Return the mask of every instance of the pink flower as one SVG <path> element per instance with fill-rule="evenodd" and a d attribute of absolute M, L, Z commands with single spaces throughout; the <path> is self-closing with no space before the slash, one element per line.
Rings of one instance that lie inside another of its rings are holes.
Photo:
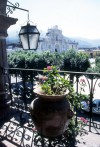
<path fill-rule="evenodd" d="M 47 66 L 47 70 L 52 70 L 52 66 Z"/>
<path fill-rule="evenodd" d="M 88 121 L 83 117 L 81 117 L 80 120 L 84 123 L 86 124 Z"/>
<path fill-rule="evenodd" d="M 39 79 L 39 83 L 43 84 L 48 78 L 48 77 L 40 75 L 38 78 Z"/>
<path fill-rule="evenodd" d="M 80 79 L 80 82 L 85 83 L 86 83 L 84 79 Z"/>
<path fill-rule="evenodd" d="M 40 80 L 46 81 L 48 78 L 46 76 L 44 76 L 40 78 L 42 79 Z"/>

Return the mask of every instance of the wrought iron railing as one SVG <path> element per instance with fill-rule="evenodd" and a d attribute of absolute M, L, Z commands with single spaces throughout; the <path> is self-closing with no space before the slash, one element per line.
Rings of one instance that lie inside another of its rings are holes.
<path fill-rule="evenodd" d="M 42 74 L 43 74 L 43 70 L 33 69 L 25 69 L 12 68 L 8 69 L 5 69 L 5 74 L 8 78 L 6 79 L 8 84 L 7 85 L 7 89 L 6 87 L 9 97 L 9 101 L 11 101 L 11 107 L 17 111 L 18 111 L 20 122 L 21 126 L 22 125 L 26 122 L 25 117 L 27 117 L 28 122 L 28 128 L 31 128 L 32 130 L 33 126 L 32 122 L 30 119 L 29 106 L 32 100 L 36 98 L 36 94 L 33 92 L 34 86 L 38 80 L 37 77 L 38 76 Z M 98 115 L 94 114 L 93 110 L 96 109 L 95 110 L 95 113 L 97 112 L 100 116 L 100 102 L 99 100 L 98 107 L 98 108 L 94 108 L 93 102 L 93 98 L 98 98 L 100 99 L 99 95 L 100 87 L 100 74 L 95 73 L 77 72 L 63 71 L 59 71 L 60 74 L 66 78 L 64 79 L 69 79 L 74 88 L 77 98 L 77 101 L 80 102 L 80 109 L 79 109 L 74 105 L 76 113 L 76 127 L 77 125 L 77 121 L 78 117 L 84 117 L 86 118 L 88 122 L 87 124 L 89 127 L 89 132 L 93 126 L 96 129 L 100 129 L 100 119 Z M 84 95 L 88 98 L 87 101 L 89 104 L 89 112 L 85 114 L 82 113 L 83 110 L 81 108 L 81 100 L 79 96 L 79 95 L 84 96 Z M 43 145 L 45 140 L 42 139 L 42 147 Z M 49 140 L 49 144 L 51 144 L 52 140 L 51 143 Z"/>
<path fill-rule="evenodd" d="M 9 86 L 10 94 L 12 97 L 11 102 L 13 102 L 14 97 L 11 95 L 14 94 L 18 97 L 22 97 L 20 98 L 23 99 L 25 106 L 26 109 L 29 101 L 30 102 L 34 97 L 35 99 L 35 95 L 33 91 L 34 85 L 37 80 L 37 75 L 42 74 L 43 74 L 43 70 L 33 69 L 23 69 L 13 68 L 8 70 L 9 74 Z M 90 107 L 89 114 L 89 131 L 91 131 L 91 125 L 93 121 L 93 103 L 92 105 L 94 96 L 95 97 L 100 98 L 99 96 L 100 84 L 100 74 L 94 73 L 79 72 L 63 71 L 59 71 L 61 74 L 68 78 L 73 83 L 76 94 L 84 94 L 89 96 L 89 103 Z M 98 111 L 100 114 L 100 103 L 98 103 Z M 76 114 L 77 116 L 77 113 Z"/>

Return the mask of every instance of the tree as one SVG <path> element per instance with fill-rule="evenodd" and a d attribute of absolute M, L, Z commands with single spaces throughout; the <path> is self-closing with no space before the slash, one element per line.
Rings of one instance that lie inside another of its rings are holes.
<path fill-rule="evenodd" d="M 87 72 L 92 73 L 100 73 L 100 57 L 98 57 L 100 56 L 96 57 L 95 62 L 95 66 L 93 67 L 88 68 L 87 71 Z"/>
<path fill-rule="evenodd" d="M 20 68 L 35 69 L 43 69 L 47 67 L 47 66 L 54 65 L 60 68 L 60 67 L 62 64 L 63 58 L 62 60 L 62 55 L 57 52 L 53 53 L 52 53 L 48 51 L 40 53 L 28 51 L 16 51 L 18 52 L 13 52 L 9 54 L 8 55 L 8 59 L 9 67 L 12 68 Z"/>
<path fill-rule="evenodd" d="M 75 51 L 77 50 L 71 49 L 67 51 L 66 50 L 64 57 L 62 69 L 68 71 L 74 71 L 81 72 L 85 72 L 87 69 L 88 68 L 90 67 L 89 56 L 85 53 Z"/>
<path fill-rule="evenodd" d="M 75 51 L 77 50 L 71 49 L 69 50 L 64 53 L 64 57 L 62 69 L 66 71 L 72 71 L 81 72 L 85 72 L 87 69 L 88 68 L 90 67 L 89 56 L 85 53 Z M 74 75 L 74 74 L 70 74 L 70 81 L 73 85 Z"/>

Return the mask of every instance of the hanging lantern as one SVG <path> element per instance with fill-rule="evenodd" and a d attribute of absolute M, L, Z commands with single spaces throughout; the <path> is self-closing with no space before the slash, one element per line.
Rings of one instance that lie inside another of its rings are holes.
<path fill-rule="evenodd" d="M 30 26 L 30 22 L 29 24 L 28 22 L 26 26 L 22 26 L 20 31 L 19 34 L 20 39 L 24 50 L 36 50 L 38 46 L 38 43 L 40 34 L 37 28 L 35 27 L 37 26 L 31 25 Z"/>

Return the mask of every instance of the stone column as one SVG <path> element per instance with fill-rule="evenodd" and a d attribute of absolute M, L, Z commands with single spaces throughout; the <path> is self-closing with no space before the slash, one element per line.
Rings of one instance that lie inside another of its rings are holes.
<path fill-rule="evenodd" d="M 16 23 L 17 21 L 17 19 L 9 17 L 7 17 L 6 12 L 6 10 L 7 0 L 0 0 L 0 118 L 4 117 L 6 111 L 6 107 L 7 108 L 5 99 L 6 97 L 5 88 L 5 84 L 6 80 L 5 79 L 4 70 L 7 66 L 7 58 L 6 45 L 7 29 L 12 25 Z"/>

